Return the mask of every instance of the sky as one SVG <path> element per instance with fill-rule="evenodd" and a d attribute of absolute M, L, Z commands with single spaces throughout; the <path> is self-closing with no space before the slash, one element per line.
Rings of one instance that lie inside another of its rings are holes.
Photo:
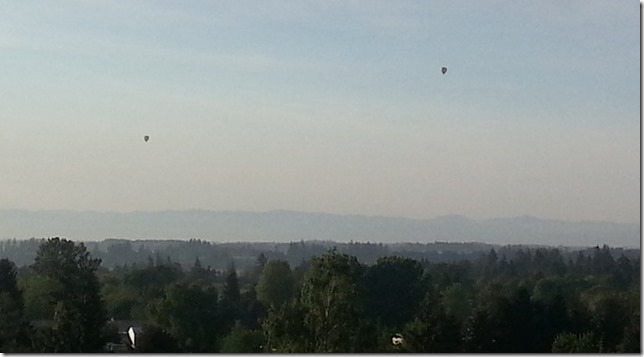
<path fill-rule="evenodd" d="M 526 215 L 571 221 L 587 220 L 640 223 L 640 22 L 639 2 L 594 0 L 417 0 L 277 0 L 184 1 L 66 0 L 54 1 L 0 1 L 0 209 L 118 211 L 204 209 L 222 211 L 258 211 L 281 210 L 426 218 L 454 214 L 480 219 Z"/>

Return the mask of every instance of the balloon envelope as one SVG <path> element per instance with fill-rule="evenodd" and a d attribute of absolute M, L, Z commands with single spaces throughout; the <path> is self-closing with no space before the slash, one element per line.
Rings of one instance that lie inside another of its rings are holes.
<path fill-rule="evenodd" d="M 145 135 L 147 136 L 144 136 L 144 140 L 146 143 L 149 139 L 149 136 Z"/>
<path fill-rule="evenodd" d="M 447 67 L 442 67 L 441 70 L 442 74 L 445 74 L 447 71 Z"/>

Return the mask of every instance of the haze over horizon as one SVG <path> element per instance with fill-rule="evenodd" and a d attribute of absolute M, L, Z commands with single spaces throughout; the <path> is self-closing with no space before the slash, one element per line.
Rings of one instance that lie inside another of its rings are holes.
<path fill-rule="evenodd" d="M 67 213 L 114 214 L 118 214 L 122 215 L 144 213 L 144 214 L 169 213 L 220 213 L 261 214 L 284 213 L 324 215 L 332 215 L 352 217 L 379 218 L 387 218 L 417 220 L 448 219 L 453 218 L 457 219 L 462 218 L 474 221 L 486 221 L 500 219 L 534 219 L 572 223 L 581 223 L 588 222 L 603 223 L 626 224 L 639 224 L 640 222 L 633 223 L 602 220 L 586 220 L 588 219 L 575 220 L 557 219 L 537 216 L 529 214 L 487 217 L 489 218 L 477 218 L 455 213 L 449 213 L 441 214 L 429 217 L 414 217 L 398 215 L 367 214 L 357 213 L 340 213 L 317 211 L 307 211 L 284 209 L 254 210 L 218 210 L 199 208 L 176 209 L 130 210 L 102 210 L 54 209 L 30 209 L 8 208 L 0 208 L 0 212 L 5 211 L 36 213 L 51 213 L 62 212 Z"/>
<path fill-rule="evenodd" d="M 640 225 L 603 222 L 570 222 L 542 219 L 532 216 L 506 217 L 484 220 L 474 220 L 460 215 L 447 215 L 424 220 L 399 217 L 352 215 L 287 211 L 280 210 L 264 212 L 221 212 L 202 210 L 170 211 L 141 211 L 126 213 L 115 212 L 39 211 L 0 210 L 0 240 L 41 238 L 57 236 L 79 241 L 98 241 L 112 238 L 121 239 L 164 239 L 181 240 L 198 239 L 217 243 L 234 242 L 289 242 L 305 240 L 316 240 L 342 242 L 373 242 L 386 243 L 405 242 L 428 243 L 439 241 L 456 243 L 471 242 L 506 245 L 515 244 L 562 246 L 603 246 L 640 248 Z"/>
<path fill-rule="evenodd" d="M 72 0 L 49 2 L 26 0 L 0 3 L 0 64 L 2 68 L 0 138 L 0 209 L 115 212 L 191 210 L 270 212 L 276 210 L 426 219 L 455 214 L 476 220 L 527 216 L 571 222 L 593 221 L 640 224 L 640 4 L 599 0 L 511 1 L 496 0 L 455 2 L 446 0 L 370 1 L 149 1 L 123 2 Z"/>

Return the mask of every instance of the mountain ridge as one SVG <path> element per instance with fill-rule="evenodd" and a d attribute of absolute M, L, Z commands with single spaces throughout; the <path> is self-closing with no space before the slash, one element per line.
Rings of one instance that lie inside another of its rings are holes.
<path fill-rule="evenodd" d="M 247 241 L 264 242 L 268 241 L 279 242 L 306 240 L 365 241 L 389 243 L 394 242 L 483 242 L 493 244 L 534 244 L 580 246 L 607 245 L 640 248 L 640 224 L 587 221 L 574 222 L 528 216 L 504 217 L 479 220 L 460 215 L 451 214 L 425 219 L 390 216 L 374 216 L 355 214 L 340 214 L 283 210 L 258 211 L 214 211 L 202 209 L 122 212 L 104 211 L 40 210 L 1 209 L 0 214 L 0 239 L 22 239 L 58 236 L 76 240 L 101 240 L 111 238 L 144 239 L 186 239 L 195 238 L 216 242 Z"/>

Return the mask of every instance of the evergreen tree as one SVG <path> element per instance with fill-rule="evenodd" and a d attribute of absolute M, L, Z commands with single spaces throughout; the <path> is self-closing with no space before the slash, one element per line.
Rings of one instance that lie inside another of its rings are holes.
<path fill-rule="evenodd" d="M 235 306 L 239 304 L 240 298 L 240 293 L 239 282 L 237 272 L 234 263 L 231 263 L 226 273 L 224 287 L 223 285 L 222 299 L 228 303 Z"/>
<path fill-rule="evenodd" d="M 26 352 L 29 345 L 28 332 L 28 325 L 24 315 L 24 305 L 22 293 L 18 288 L 16 278 L 16 268 L 13 262 L 5 258 L 0 260 L 0 351 L 7 353 L 16 352 Z"/>
<path fill-rule="evenodd" d="M 241 296 L 239 320 L 243 326 L 254 330 L 261 329 L 261 321 L 265 315 L 266 311 L 265 307 L 258 300 L 256 291 L 254 287 L 250 287 L 247 291 L 243 292 Z"/>
<path fill-rule="evenodd" d="M 482 306 L 477 306 L 471 313 L 466 324 L 466 327 L 464 335 L 464 348 L 466 353 L 487 353 L 498 352 L 497 345 L 498 347 L 497 341 L 499 338 L 499 332 L 493 317 L 489 310 Z"/>
<path fill-rule="evenodd" d="M 252 275 L 253 281 L 258 281 L 260 276 L 264 269 L 264 268 L 268 261 L 266 257 L 263 252 L 261 253 L 260 253 L 256 261 L 256 263 L 252 272 Z"/>
<path fill-rule="evenodd" d="M 195 280 L 206 279 L 207 277 L 207 273 L 206 269 L 203 268 L 200 260 L 198 256 L 190 270 L 189 275 L 190 279 Z"/>
<path fill-rule="evenodd" d="M 234 263 L 233 262 L 225 273 L 225 279 L 221 298 L 220 309 L 221 318 L 225 321 L 225 331 L 232 327 L 234 321 L 240 319 L 241 307 L 240 305 L 241 301 L 241 296 L 238 277 Z"/>

